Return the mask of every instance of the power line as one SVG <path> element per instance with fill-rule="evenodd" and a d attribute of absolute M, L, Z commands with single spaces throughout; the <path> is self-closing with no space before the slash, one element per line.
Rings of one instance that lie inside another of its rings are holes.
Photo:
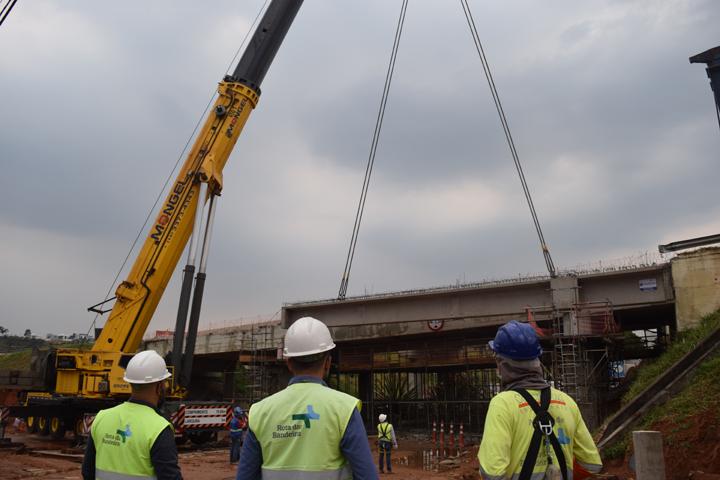
<path fill-rule="evenodd" d="M 408 0 L 403 0 L 395 34 L 391 55 L 386 74 L 384 87 L 378 112 L 363 183 L 360 199 L 358 205 L 345 265 L 338 295 L 338 299 L 344 299 L 346 296 L 349 280 L 350 271 L 351 269 L 358 237 L 371 176 L 377 150 L 390 88 L 393 76 L 398 50 L 403 28 L 408 4 Z"/>
<path fill-rule="evenodd" d="M 556 277 L 556 270 L 541 228 L 537 213 L 533 203 L 529 188 L 523 171 L 506 116 L 503 109 L 486 55 L 483 47 L 467 0 L 460 0 L 475 46 L 480 58 L 483 68 L 503 129 L 524 193 L 540 243 L 541 248 L 548 271 L 552 277 Z"/>

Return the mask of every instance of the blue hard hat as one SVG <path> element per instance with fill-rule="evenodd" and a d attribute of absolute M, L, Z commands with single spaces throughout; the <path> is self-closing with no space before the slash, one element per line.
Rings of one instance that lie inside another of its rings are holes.
<path fill-rule="evenodd" d="M 489 347 L 497 354 L 515 360 L 531 360 L 540 357 L 542 350 L 538 339 L 533 327 L 528 324 L 512 320 L 499 328 L 494 340 L 489 342 Z"/>
<path fill-rule="evenodd" d="M 233 412 L 235 416 L 239 416 L 243 414 L 244 413 L 242 408 L 240 407 L 235 407 Z"/>

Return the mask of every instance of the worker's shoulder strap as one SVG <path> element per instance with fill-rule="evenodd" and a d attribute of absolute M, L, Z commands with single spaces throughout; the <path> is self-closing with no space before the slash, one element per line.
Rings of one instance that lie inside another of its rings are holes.
<path fill-rule="evenodd" d="M 536 416 L 533 422 L 534 432 L 522 468 L 520 475 L 518 480 L 530 480 L 541 445 L 543 434 L 549 439 L 557 458 L 563 479 L 568 480 L 567 465 L 565 459 L 564 453 L 553 429 L 555 421 L 551 414 L 548 412 L 551 399 L 551 388 L 541 389 L 541 400 L 540 405 L 527 390 L 519 388 L 513 390 L 521 395 L 532 409 Z"/>
<path fill-rule="evenodd" d="M 380 426 L 380 430 L 382 434 L 383 437 L 387 437 L 390 425 L 387 423 L 381 423 Z"/>

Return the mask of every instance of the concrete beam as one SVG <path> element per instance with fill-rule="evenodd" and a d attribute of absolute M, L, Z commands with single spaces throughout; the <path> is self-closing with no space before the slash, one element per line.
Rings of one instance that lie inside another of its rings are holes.
<path fill-rule="evenodd" d="M 495 326 L 514 318 L 524 318 L 529 305 L 536 311 L 567 310 L 576 302 L 610 302 L 614 309 L 672 303 L 674 299 L 669 263 L 653 266 L 554 278 L 542 278 L 448 288 L 403 292 L 352 298 L 287 304 L 282 307 L 281 323 L 284 329 L 303 316 L 315 316 L 340 333 L 339 326 L 357 336 L 343 334 L 345 338 L 366 338 L 370 335 L 390 331 L 400 334 L 422 333 L 424 323 L 436 320 L 445 321 L 449 329 Z"/>
<path fill-rule="evenodd" d="M 473 318 L 493 318 L 495 322 L 507 318 L 525 317 L 525 308 L 529 305 L 551 305 L 549 280 L 543 280 L 464 287 L 382 295 L 305 303 L 287 304 L 282 308 L 281 325 L 286 328 L 299 318 L 306 316 L 315 316 L 331 327 L 342 327 L 376 325 L 392 323 L 406 323 Z"/>

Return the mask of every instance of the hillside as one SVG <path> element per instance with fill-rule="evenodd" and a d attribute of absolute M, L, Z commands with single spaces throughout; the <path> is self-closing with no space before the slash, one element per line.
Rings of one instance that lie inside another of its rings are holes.
<path fill-rule="evenodd" d="M 704 361 L 694 373 L 688 385 L 662 405 L 651 408 L 634 430 L 656 430 L 663 433 L 664 451 L 668 480 L 687 479 L 691 471 L 720 474 L 720 381 L 720 356 L 714 355 Z M 697 328 L 682 333 L 664 354 L 654 361 L 639 367 L 637 380 L 623 399 L 625 404 L 636 396 L 656 378 L 659 373 L 664 371 L 720 326 L 720 311 L 704 318 Z M 627 434 L 622 440 L 609 447 L 603 452 L 609 472 L 617 474 L 621 478 L 629 478 L 628 463 L 633 453 L 631 435 Z"/>
<path fill-rule="evenodd" d="M 32 350 L 28 349 L 26 350 L 4 354 L 0 354 L 0 370 L 26 370 L 30 368 L 32 354 Z"/>
<path fill-rule="evenodd" d="M 47 345 L 46 341 L 41 339 L 24 337 L 20 336 L 7 335 L 3 336 L 0 336 L 0 353 L 6 353 L 15 352 L 28 349 L 32 349 L 34 347 L 41 347 Z"/>

